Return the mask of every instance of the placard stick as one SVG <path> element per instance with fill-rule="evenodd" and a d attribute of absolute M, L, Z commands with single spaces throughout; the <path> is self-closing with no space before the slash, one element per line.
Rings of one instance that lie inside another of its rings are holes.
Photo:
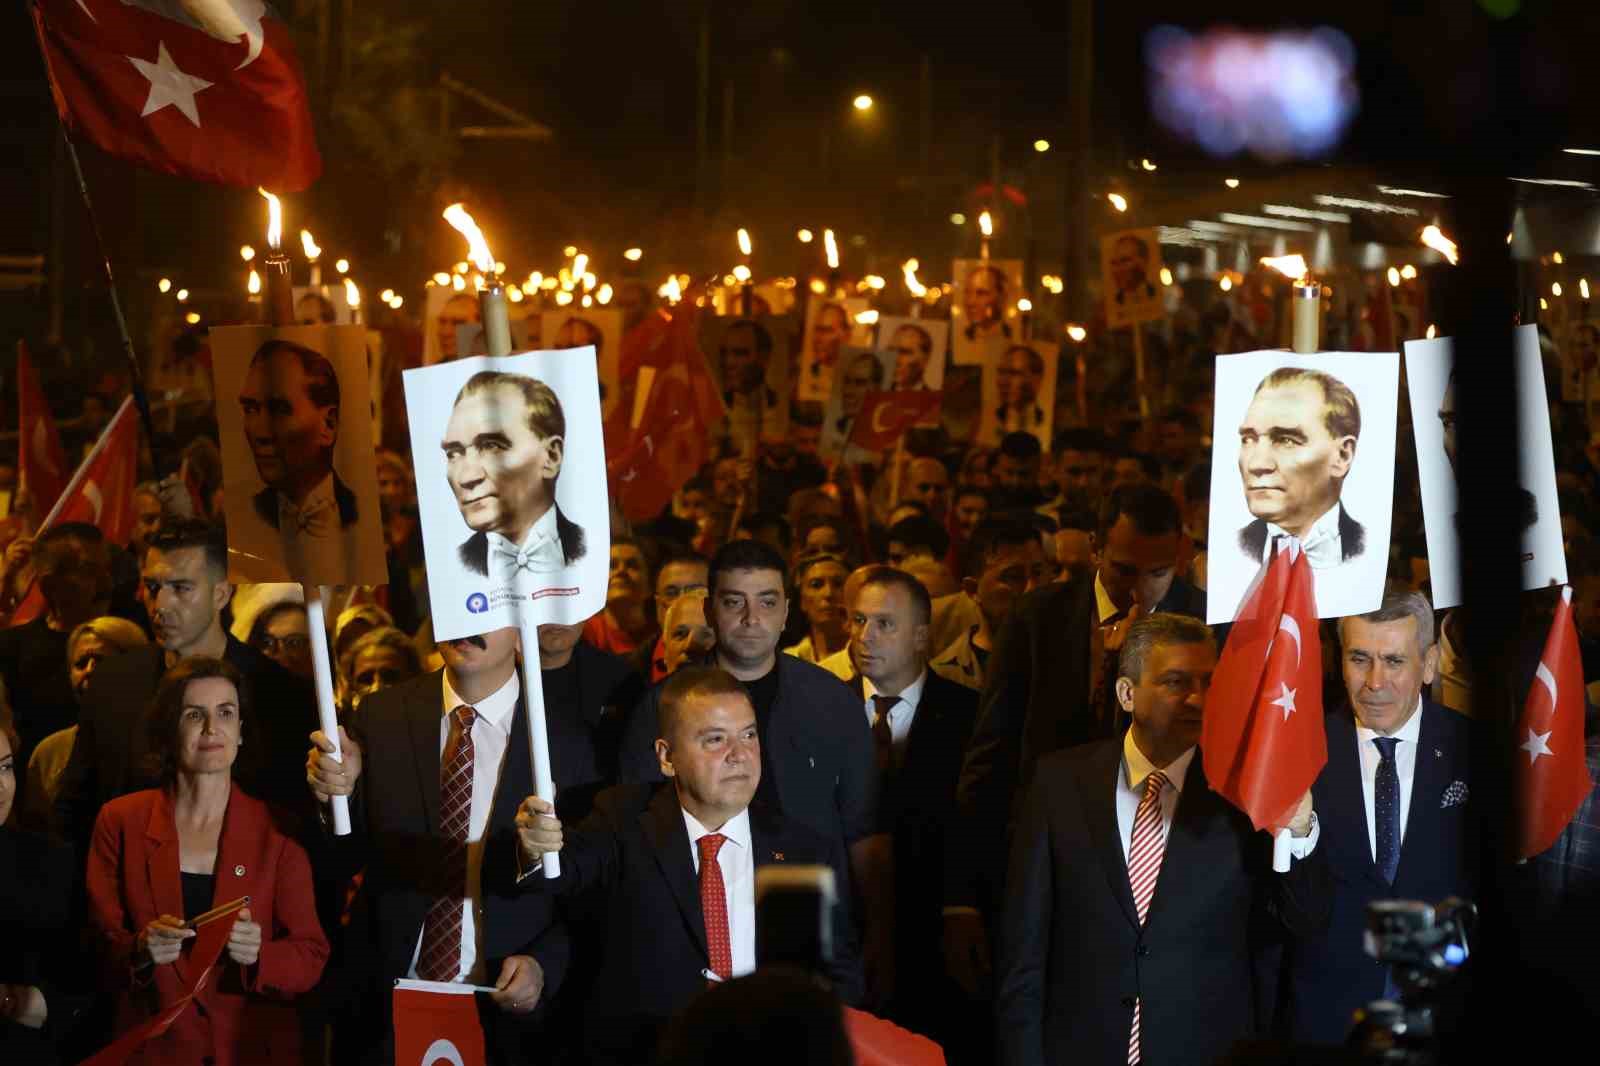
<path fill-rule="evenodd" d="M 1142 326 L 1136 322 L 1131 325 L 1135 363 L 1136 390 L 1141 417 L 1148 417 L 1150 413 L 1150 405 L 1147 392 L 1146 365 Z"/>

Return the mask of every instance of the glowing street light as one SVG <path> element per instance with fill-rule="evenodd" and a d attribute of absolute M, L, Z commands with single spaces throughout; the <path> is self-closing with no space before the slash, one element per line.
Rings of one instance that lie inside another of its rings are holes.
<path fill-rule="evenodd" d="M 864 112 L 871 110 L 874 105 L 874 100 L 870 95 L 863 93 L 856 96 L 853 101 L 853 106 L 857 111 Z"/>
<path fill-rule="evenodd" d="M 1034 151 L 1041 154 L 1048 152 L 1051 146 L 1047 139 L 1040 138 L 1033 142 Z"/>
<path fill-rule="evenodd" d="M 797 231 L 797 239 L 802 243 L 811 243 L 814 238 L 813 232 L 807 228 L 802 228 Z"/>
<path fill-rule="evenodd" d="M 1224 182 L 1225 186 L 1230 189 L 1236 189 L 1240 187 L 1240 179 L 1234 178 L 1227 178 Z"/>

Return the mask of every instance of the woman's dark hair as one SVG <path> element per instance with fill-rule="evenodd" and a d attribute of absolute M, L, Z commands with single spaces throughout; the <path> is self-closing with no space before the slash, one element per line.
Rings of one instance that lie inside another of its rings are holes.
<path fill-rule="evenodd" d="M 241 723 L 241 750 L 234 764 L 236 773 L 246 756 L 245 748 L 254 753 L 257 745 L 243 743 L 252 737 L 253 720 L 248 689 L 239 671 L 226 660 L 204 657 L 193 657 L 179 661 L 162 676 L 147 714 L 146 723 L 150 768 L 159 778 L 162 786 L 170 786 L 177 774 L 177 737 L 188 686 L 191 682 L 215 678 L 227 680 L 235 687 L 238 697 L 238 713 Z"/>

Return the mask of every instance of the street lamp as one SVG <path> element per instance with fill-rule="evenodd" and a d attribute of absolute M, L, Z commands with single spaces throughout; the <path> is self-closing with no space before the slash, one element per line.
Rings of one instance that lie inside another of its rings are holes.
<path fill-rule="evenodd" d="M 865 112 L 871 110 L 874 105 L 874 100 L 870 95 L 863 93 L 856 96 L 853 101 L 854 108 L 858 111 Z"/>

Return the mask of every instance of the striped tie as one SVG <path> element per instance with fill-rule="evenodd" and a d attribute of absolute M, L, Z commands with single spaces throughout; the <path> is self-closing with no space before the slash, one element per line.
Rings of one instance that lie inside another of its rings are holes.
<path fill-rule="evenodd" d="M 1128 854 L 1129 880 L 1139 922 L 1142 927 L 1146 922 L 1158 879 L 1164 855 L 1165 837 L 1161 807 L 1161 796 L 1169 781 L 1163 772 L 1154 771 L 1144 781 L 1144 792 L 1135 815 Z M 1130 1033 L 1128 1060 L 1130 1066 L 1136 1066 L 1141 1060 L 1140 1037 L 1142 1000 L 1136 998 Z"/>
<path fill-rule="evenodd" d="M 425 980 L 452 982 L 458 980 L 461 960 L 464 899 L 466 895 L 466 849 L 469 833 L 475 752 L 471 732 L 476 710 L 463 704 L 452 711 L 452 725 L 441 762 L 440 789 L 440 834 L 444 842 L 434 898 L 425 916 L 423 935 L 416 966 L 416 976 Z"/>

